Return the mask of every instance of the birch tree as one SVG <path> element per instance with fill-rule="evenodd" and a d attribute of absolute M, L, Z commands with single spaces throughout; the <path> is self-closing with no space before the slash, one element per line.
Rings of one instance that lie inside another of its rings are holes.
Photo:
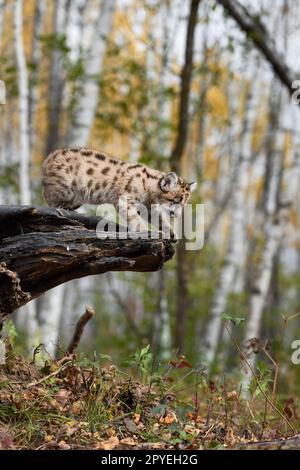
<path fill-rule="evenodd" d="M 64 297 L 64 285 L 60 285 L 48 293 L 45 294 L 45 297 L 42 301 L 42 307 L 39 313 L 39 324 L 41 336 L 41 341 L 50 357 L 54 358 L 57 350 L 59 335 L 59 325 L 61 317 L 62 308 Z"/>
<path fill-rule="evenodd" d="M 264 250 L 257 268 L 258 274 L 251 290 L 249 311 L 244 338 L 245 350 L 249 347 L 250 355 L 248 361 L 253 371 L 255 369 L 256 357 L 251 348 L 251 339 L 260 337 L 263 312 L 266 305 L 268 293 L 270 289 L 275 258 L 278 251 L 284 235 L 284 214 L 281 208 L 281 191 L 284 172 L 284 150 L 285 134 L 283 128 L 289 108 L 289 98 L 287 92 L 283 90 L 278 82 L 274 78 L 270 91 L 270 124 L 266 150 L 266 167 L 263 198 L 263 235 L 265 242 Z M 286 12 L 283 17 L 272 15 L 274 31 L 277 32 L 279 45 L 287 52 L 288 38 L 287 32 L 288 20 Z M 244 396 L 247 396 L 252 376 L 250 369 L 246 365 L 242 374 L 242 383 Z"/>
<path fill-rule="evenodd" d="M 72 146 L 84 146 L 88 143 L 90 132 L 92 128 L 98 104 L 99 92 L 99 79 L 100 75 L 107 43 L 107 38 L 112 26 L 113 17 L 116 6 L 116 0 L 102 1 L 100 11 L 97 20 L 94 24 L 89 48 L 86 54 L 86 59 L 84 63 L 85 74 L 85 78 L 83 86 L 82 93 L 74 110 L 73 119 L 73 123 L 70 128 L 68 133 L 67 140 Z"/>
<path fill-rule="evenodd" d="M 166 158 L 169 153 L 170 132 L 167 128 L 166 123 L 168 122 L 171 111 L 171 104 L 166 96 L 165 90 L 170 79 L 168 71 L 168 67 L 170 59 L 170 52 L 173 46 L 172 29 L 174 21 L 171 10 L 171 2 L 167 0 L 163 4 L 159 13 L 159 18 L 161 41 L 161 47 L 159 60 L 157 100 L 155 104 L 157 115 L 159 118 L 158 126 L 154 133 L 155 137 L 155 153 Z M 166 285 L 168 274 L 162 270 L 154 276 L 157 287 L 158 296 L 152 324 L 152 346 L 156 359 L 164 360 L 168 358 L 170 354 L 172 344 L 171 337 L 171 329 L 170 308 L 166 291 Z M 156 51 L 152 50 L 147 53 L 153 55 Z M 153 66 L 148 73 L 153 73 Z M 158 18 L 155 18 L 156 23 Z"/>
<path fill-rule="evenodd" d="M 54 47 L 51 56 L 51 72 L 49 78 L 48 99 L 49 103 L 48 116 L 49 123 L 46 148 L 46 154 L 63 144 L 62 130 L 63 96 L 66 89 L 66 74 L 64 68 L 64 52 L 61 47 Z M 53 357 L 55 356 L 60 331 L 61 317 L 63 305 L 66 286 L 62 285 L 55 288 L 45 294 L 38 302 L 38 314 L 40 329 L 41 340 L 49 354 Z M 62 41 L 66 41 L 66 36 L 71 18 L 70 9 L 76 3 L 68 0 L 55 0 L 53 22 L 53 33 L 58 43 Z"/>
<path fill-rule="evenodd" d="M 83 51 L 85 58 L 84 65 L 85 78 L 81 94 L 74 111 L 74 115 L 64 142 L 65 145 L 79 145 L 84 146 L 88 144 L 89 135 L 94 122 L 98 101 L 99 92 L 98 77 L 100 76 L 102 63 L 106 47 L 107 36 L 111 28 L 113 15 L 117 1 L 113 0 L 109 2 L 103 1 L 101 7 L 96 11 L 97 15 L 88 32 L 90 36 L 88 51 Z M 59 332 L 60 319 L 63 305 L 63 296 L 64 287 L 63 286 L 45 295 L 40 310 L 40 319 L 42 340 L 47 350 L 54 354 Z M 60 51 L 54 51 L 53 58 L 53 70 L 50 82 L 50 124 L 48 144 L 48 152 L 58 146 L 60 128 L 59 118 L 62 110 L 62 94 L 66 84 L 62 64 L 62 56 Z M 83 37 L 86 25 L 79 21 L 77 8 L 83 15 L 83 10 L 87 5 L 79 0 L 71 7 L 62 0 L 57 0 L 55 16 L 55 30 L 56 34 L 68 33 L 67 41 L 76 36 Z M 76 284 L 80 297 L 79 308 L 90 301 L 90 296 L 92 279 L 82 279 Z M 78 60 L 81 52 L 80 46 L 77 42 L 76 47 L 70 45 L 71 60 Z M 79 314 L 77 310 L 69 317 L 71 321 Z M 72 283 L 66 287 L 72 291 Z"/>
<path fill-rule="evenodd" d="M 35 116 L 37 105 L 39 98 L 39 85 L 38 81 L 40 64 L 42 56 L 41 43 L 40 37 L 42 32 L 44 14 L 46 9 L 46 2 L 42 1 L 36 0 L 35 7 L 33 31 L 31 53 L 31 66 L 30 84 L 28 100 L 28 121 L 30 140 L 30 148 L 33 149 L 36 136 Z"/>
<path fill-rule="evenodd" d="M 72 282 L 67 285 L 62 285 L 55 288 L 45 294 L 39 301 L 39 320 L 41 339 L 46 349 L 51 356 L 55 357 L 56 352 L 59 339 L 61 335 L 61 327 L 65 327 L 61 319 L 66 294 L 68 298 L 68 305 L 74 305 L 74 286 Z M 49 126 L 46 153 L 50 152 L 61 145 L 65 145 L 69 143 L 64 140 L 62 129 L 62 118 L 64 101 L 63 96 L 67 89 L 66 72 L 64 68 L 64 56 L 65 52 L 60 48 L 53 48 L 51 60 L 51 73 L 49 79 Z M 56 37 L 60 40 L 64 39 L 69 47 L 68 58 L 71 62 L 78 60 L 80 52 L 80 46 L 77 41 L 78 38 L 82 38 L 82 30 L 84 23 L 83 9 L 87 3 L 79 0 L 72 2 L 68 0 L 56 0 L 55 5 L 53 21 L 53 30 Z M 73 307 L 67 311 L 67 316 L 71 323 L 75 316 Z M 78 21 L 78 15 L 79 11 L 82 15 L 82 21 Z"/>
<path fill-rule="evenodd" d="M 255 371 L 256 355 L 252 352 L 251 339 L 260 337 L 263 311 L 266 305 L 267 298 L 271 283 L 273 267 L 275 258 L 280 246 L 284 233 L 284 215 L 281 209 L 281 201 L 279 197 L 283 173 L 283 161 L 285 133 L 279 129 L 278 121 L 279 109 L 284 113 L 282 102 L 285 97 L 276 85 L 272 88 L 271 95 L 271 101 L 273 121 L 268 142 L 265 182 L 263 213 L 263 234 L 265 242 L 264 249 L 257 270 L 258 274 L 251 290 L 249 313 L 247 320 L 244 340 L 246 356 L 249 354 L 247 361 Z M 249 387 L 252 377 L 250 369 L 245 365 L 242 375 L 242 382 L 244 395 L 247 396 Z M 279 96 L 279 105 L 277 99 L 273 98 Z"/>
<path fill-rule="evenodd" d="M 30 148 L 29 135 L 28 112 L 28 99 L 29 95 L 28 74 L 24 49 L 23 36 L 23 0 L 15 0 L 14 5 L 14 31 L 15 49 L 17 68 L 18 87 L 19 97 L 19 119 L 20 141 L 19 145 L 20 165 L 19 177 L 20 185 L 20 199 L 22 204 L 31 204 L 30 179 Z"/>
<path fill-rule="evenodd" d="M 204 359 L 210 367 L 214 361 L 219 344 L 222 328 L 222 313 L 225 312 L 229 294 L 234 291 L 239 273 L 242 269 L 245 259 L 245 245 L 246 241 L 245 232 L 245 203 L 252 152 L 252 130 L 257 109 L 256 107 L 259 96 L 258 90 L 259 84 L 253 75 L 253 71 L 257 72 L 256 61 L 256 56 L 252 55 L 252 57 L 249 61 L 248 82 L 248 89 L 245 104 L 245 111 L 242 126 L 236 147 L 235 152 L 237 156 L 235 160 L 234 177 L 230 206 L 229 211 L 230 216 L 228 242 L 226 255 L 212 303 L 209 320 L 206 330 L 203 351 Z"/>
<path fill-rule="evenodd" d="M 165 360 L 169 358 L 172 344 L 171 343 L 170 318 L 168 302 L 166 295 L 166 273 L 163 269 L 158 274 L 156 279 L 157 285 L 157 301 L 153 319 L 153 324 L 152 339 L 151 344 L 156 360 Z"/>
<path fill-rule="evenodd" d="M 48 99 L 48 132 L 46 148 L 46 155 L 61 145 L 61 119 L 63 100 L 63 94 L 65 86 L 66 78 L 63 66 L 63 58 L 64 54 L 60 45 L 65 38 L 68 21 L 68 15 L 70 7 L 70 0 L 55 0 L 54 7 L 53 25 L 54 43 L 58 43 L 54 47 L 51 58 L 51 64 L 49 80 Z"/>
<path fill-rule="evenodd" d="M 31 161 L 30 150 L 28 111 L 29 85 L 28 80 L 28 73 L 24 48 L 23 35 L 23 0 L 15 0 L 14 5 L 14 31 L 15 51 L 17 68 L 18 90 L 18 99 L 19 137 L 19 170 L 20 198 L 21 204 L 27 205 L 31 204 L 30 175 L 30 165 Z M 26 322 L 24 326 L 28 337 L 28 347 L 31 349 L 34 345 L 38 328 L 35 303 L 32 302 L 24 307 L 26 311 L 24 315 Z"/>

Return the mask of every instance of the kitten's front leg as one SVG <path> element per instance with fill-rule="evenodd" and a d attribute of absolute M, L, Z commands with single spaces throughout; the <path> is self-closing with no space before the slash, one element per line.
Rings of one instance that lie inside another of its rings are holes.
<path fill-rule="evenodd" d="M 149 217 L 149 223 L 155 227 L 159 232 L 162 236 L 162 238 L 169 239 L 170 239 L 175 242 L 177 241 L 177 238 L 175 233 L 171 225 L 171 219 L 167 211 L 162 210 L 161 206 L 157 207 L 153 207 L 151 215 L 151 220 Z"/>
<path fill-rule="evenodd" d="M 170 238 L 173 242 L 177 242 L 177 237 L 171 225 L 171 221 L 169 217 L 164 215 L 163 215 L 161 219 L 161 223 L 160 228 L 161 232 L 167 236 L 167 238 Z"/>
<path fill-rule="evenodd" d="M 120 216 L 126 221 L 127 227 L 128 232 L 138 232 L 142 233 L 149 232 L 148 224 L 147 219 L 148 219 L 147 215 L 145 216 L 144 212 L 146 209 L 142 206 L 138 204 L 136 200 L 130 198 L 126 198 L 120 208 Z"/>

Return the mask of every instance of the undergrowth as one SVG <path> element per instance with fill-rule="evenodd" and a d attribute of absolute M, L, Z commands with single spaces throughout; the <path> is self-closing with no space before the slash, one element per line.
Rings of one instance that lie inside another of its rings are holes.
<path fill-rule="evenodd" d="M 272 408 L 258 387 L 252 391 L 252 398 L 246 401 L 242 399 L 240 391 L 232 379 L 223 376 L 216 380 L 209 380 L 203 367 L 193 367 L 183 355 L 161 366 L 154 373 L 152 355 L 148 346 L 131 357 L 124 371 L 111 364 L 109 356 L 96 355 L 92 360 L 78 358 L 74 355 L 67 356 L 58 361 L 48 360 L 38 361 L 38 350 L 31 362 L 16 354 L 7 342 L 6 363 L 0 366 L 0 448 L 5 449 L 211 449 L 231 449 L 247 447 L 248 442 L 286 438 L 295 435 L 299 424 L 295 408 L 292 416 L 287 401 L 279 401 Z"/>

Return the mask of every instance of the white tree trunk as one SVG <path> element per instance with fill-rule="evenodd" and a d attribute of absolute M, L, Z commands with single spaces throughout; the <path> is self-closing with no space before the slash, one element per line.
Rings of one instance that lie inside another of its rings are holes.
<path fill-rule="evenodd" d="M 58 339 L 62 336 L 62 339 L 69 338 L 72 333 L 73 325 L 80 314 L 84 313 L 84 309 L 78 313 L 74 306 L 75 294 L 85 293 L 85 284 L 91 282 L 89 278 L 71 282 L 66 286 L 62 285 L 57 287 L 46 293 L 43 297 L 39 310 L 40 329 L 42 340 L 49 354 L 54 357 L 56 351 Z M 82 32 L 84 25 L 83 11 L 87 4 L 87 0 L 77 0 L 69 4 L 68 0 L 57 0 L 55 5 L 54 22 L 54 28 L 55 34 L 59 35 L 66 34 L 68 46 L 70 47 L 70 54 L 69 59 L 75 61 L 79 59 L 80 55 L 80 44 L 77 40 L 82 38 Z M 60 118 L 62 106 L 63 91 L 65 88 L 65 79 L 62 66 L 62 52 L 58 50 L 53 52 L 52 61 L 52 67 L 49 86 L 49 101 L 50 105 L 49 124 L 49 132 L 47 148 L 48 152 L 52 151 L 56 147 L 60 145 Z M 67 307 L 64 312 L 64 319 L 62 315 L 64 303 Z M 73 308 L 69 307 L 73 304 Z"/>
<path fill-rule="evenodd" d="M 73 0 L 71 3 L 69 18 L 66 30 L 68 47 L 70 48 L 69 59 L 74 63 L 80 59 L 82 51 L 84 48 L 84 41 L 83 34 L 86 29 L 87 25 L 87 20 L 85 14 L 88 8 L 90 0 Z"/>
<path fill-rule="evenodd" d="M 75 21 L 69 27 L 68 35 L 69 39 L 74 35 L 74 28 L 77 28 L 76 36 L 82 36 L 82 44 L 74 43 L 71 49 L 73 60 L 79 59 L 81 45 L 86 58 L 84 65 L 85 73 L 86 77 L 83 84 L 82 93 L 74 110 L 73 122 L 68 131 L 66 141 L 68 145 L 77 146 L 87 146 L 91 130 L 93 126 L 98 104 L 99 90 L 99 78 L 101 73 L 103 60 L 106 48 L 107 37 L 111 29 L 113 17 L 116 5 L 116 0 L 109 1 L 102 1 L 99 12 L 95 9 L 91 12 L 93 15 L 97 12 L 97 16 L 89 19 L 87 23 L 83 24 L 75 11 L 71 11 L 71 15 Z M 76 285 L 80 296 L 78 303 L 81 312 L 76 312 L 76 316 L 83 313 L 85 305 L 91 302 L 91 288 L 95 280 L 89 278 L 78 280 Z M 80 0 L 77 0 L 77 8 L 85 8 Z M 70 285 L 74 286 L 73 281 Z M 75 318 L 73 314 L 71 318 Z"/>
<path fill-rule="evenodd" d="M 267 158 L 271 158 L 271 163 L 269 166 L 270 175 L 265 177 L 270 179 L 265 196 L 264 213 L 264 227 L 265 247 L 258 270 L 258 277 L 254 286 L 250 300 L 250 309 L 244 338 L 246 347 L 249 339 L 260 337 L 262 317 L 271 283 L 273 267 L 275 256 L 278 251 L 284 235 L 284 225 L 283 212 L 279 206 L 282 201 L 281 186 L 284 168 L 284 157 L 285 135 L 281 126 L 284 127 L 286 117 L 290 111 L 290 100 L 286 93 L 282 91 L 281 85 L 275 79 L 270 91 L 270 105 L 271 115 L 276 116 L 275 123 L 275 128 L 271 128 L 274 149 Z M 276 12 L 282 11 L 282 5 L 280 1 L 279 7 L 273 9 L 272 19 L 273 23 L 273 29 L 277 36 L 277 44 L 286 54 L 288 50 L 288 18 L 286 13 L 282 16 Z M 249 394 L 249 387 L 252 377 L 249 368 L 245 365 L 242 375 L 242 388 L 244 397 L 247 398 Z M 255 370 L 256 356 L 254 353 L 247 359 L 252 369 Z M 280 193 L 280 200 L 277 199 Z"/>
<path fill-rule="evenodd" d="M 23 37 L 23 0 L 15 0 L 14 5 L 14 36 L 18 83 L 19 99 L 18 97 L 19 105 L 19 157 L 20 167 L 19 172 L 20 194 L 20 200 L 21 204 L 31 204 L 30 175 L 30 146 L 29 133 L 28 110 L 28 101 L 29 93 L 28 74 L 25 55 Z M 36 345 L 38 326 L 36 316 L 36 306 L 35 302 L 31 302 L 22 309 L 23 310 L 20 314 L 21 321 L 27 333 L 28 345 L 29 351 Z"/>
<path fill-rule="evenodd" d="M 260 334 L 262 314 L 266 303 L 267 296 L 270 286 L 274 258 L 279 248 L 282 239 L 283 229 L 282 221 L 276 223 L 269 221 L 266 228 L 266 244 L 264 250 L 263 257 L 260 264 L 260 273 L 251 297 L 250 304 L 250 310 L 247 322 L 247 326 L 245 336 L 245 344 L 249 339 L 258 338 Z M 244 364 L 244 369 L 242 373 L 242 388 L 244 397 L 248 397 L 248 391 L 251 380 L 253 378 L 252 373 L 246 364 Z M 247 361 L 250 365 L 252 370 L 255 370 L 256 359 L 256 355 L 252 352 L 251 356 L 247 358 Z"/>
<path fill-rule="evenodd" d="M 60 126 L 63 103 L 63 97 L 66 79 L 63 67 L 63 52 L 59 49 L 55 49 L 52 53 L 51 60 L 49 82 L 48 100 L 49 104 L 48 123 L 48 135 L 46 149 L 46 153 L 49 153 L 55 149 L 62 145 L 61 132 Z M 67 0 L 56 0 L 55 2 L 53 22 L 53 32 L 57 37 L 62 38 L 66 33 L 68 25 L 70 2 Z"/>
<path fill-rule="evenodd" d="M 265 243 L 264 250 L 258 268 L 258 276 L 252 290 L 250 301 L 250 308 L 246 326 L 244 341 L 246 348 L 250 339 L 259 338 L 260 334 L 263 311 L 265 307 L 268 293 L 270 288 L 274 259 L 283 237 L 283 229 L 284 225 L 281 212 L 278 206 L 277 196 L 282 180 L 282 171 L 284 148 L 284 133 L 279 129 L 275 129 L 276 134 L 274 138 L 275 150 L 267 157 L 272 159 L 271 172 L 269 179 L 268 189 L 265 202 L 263 227 Z M 248 390 L 252 377 L 252 373 L 245 363 L 242 375 L 242 384 L 244 397 L 248 397 Z M 250 352 L 250 356 L 246 359 L 250 364 L 252 369 L 255 369 L 256 355 Z M 282 109 L 279 105 L 279 109 L 282 115 Z M 272 90 L 275 95 L 276 88 Z"/>
<path fill-rule="evenodd" d="M 57 349 L 58 343 L 59 334 L 62 308 L 64 296 L 64 285 L 60 285 L 51 291 L 46 294 L 42 299 L 42 307 L 39 316 L 41 339 L 42 342 L 49 355 L 54 358 Z"/>
<path fill-rule="evenodd" d="M 31 85 L 29 90 L 28 113 L 28 121 L 30 136 L 30 148 L 32 152 L 32 150 L 35 142 L 36 134 L 35 117 L 37 105 L 39 98 L 39 88 L 38 83 L 39 71 L 39 67 L 42 55 L 40 35 L 42 34 L 43 20 L 44 15 L 46 8 L 46 2 L 38 0 L 36 0 L 35 9 L 35 13 L 33 31 L 32 47 L 31 56 L 31 62 L 33 65 L 33 67 L 30 78 L 31 80 Z"/>
<path fill-rule="evenodd" d="M 107 37 L 111 29 L 113 17 L 116 5 L 116 0 L 102 1 L 101 9 L 98 20 L 95 24 L 91 40 L 91 45 L 87 55 L 85 66 L 86 79 L 85 79 L 81 96 L 79 102 L 74 111 L 74 117 L 75 123 L 69 131 L 67 141 L 74 146 L 82 146 L 86 145 L 89 139 L 90 132 L 92 128 L 98 104 L 99 90 L 99 85 L 98 81 L 100 76 L 104 56 L 106 48 Z"/>
<path fill-rule="evenodd" d="M 259 97 L 255 83 L 250 76 L 248 95 L 246 101 L 246 105 L 243 126 L 241 130 L 241 139 L 238 143 L 239 148 L 236 151 L 239 155 L 236 162 L 234 185 L 231 198 L 230 217 L 230 230 L 228 238 L 228 246 L 223 268 L 221 270 L 220 277 L 213 301 L 204 341 L 204 345 L 202 349 L 205 361 L 210 367 L 215 358 L 222 329 L 222 313 L 225 313 L 228 297 L 230 293 L 236 291 L 236 283 L 239 273 L 242 269 L 245 259 L 245 246 L 246 242 L 245 229 L 245 211 L 246 191 L 248 184 L 250 162 L 252 150 L 252 132 L 250 129 L 253 124 L 255 119 L 257 100 Z M 255 65 L 252 60 L 249 68 L 252 74 Z"/>
<path fill-rule="evenodd" d="M 29 93 L 28 82 L 28 74 L 24 49 L 23 34 L 23 0 L 15 0 L 14 5 L 14 32 L 15 48 L 18 77 L 19 105 L 19 117 L 20 139 L 20 147 L 19 151 L 20 159 L 20 169 L 19 173 L 20 191 L 20 199 L 22 204 L 31 204 L 30 181 L 30 147 L 29 136 L 28 113 L 28 97 Z"/>
<path fill-rule="evenodd" d="M 172 344 L 171 337 L 171 330 L 169 309 L 167 296 L 166 293 L 166 280 L 167 272 L 163 270 L 155 274 L 154 281 L 156 285 L 154 287 L 157 291 L 158 300 L 156 310 L 153 316 L 153 323 L 152 344 L 154 351 L 156 354 L 156 360 L 166 360 L 170 358 Z"/>
<path fill-rule="evenodd" d="M 99 10 L 99 16 L 92 27 L 92 34 L 88 56 L 85 65 L 85 71 L 87 78 L 84 83 L 82 94 L 75 112 L 75 124 L 71 124 L 65 143 L 69 145 L 87 145 L 90 132 L 93 124 L 97 106 L 99 90 L 97 79 L 101 71 L 102 62 L 105 50 L 107 33 L 109 33 L 116 2 L 115 0 L 104 1 Z M 68 289 L 76 289 L 79 295 L 76 311 L 65 312 L 68 318 L 62 322 L 60 318 L 63 305 L 63 286 L 57 288 L 45 295 L 45 307 L 42 307 L 40 316 L 43 320 L 41 326 L 41 330 L 44 343 L 51 354 L 55 352 L 53 345 L 53 338 L 59 338 L 59 325 L 65 324 L 65 322 L 73 324 L 77 317 L 83 313 L 85 305 L 90 302 L 92 279 L 88 278 L 69 283 Z M 79 13 L 83 14 L 83 10 L 88 5 L 81 0 L 72 3 L 70 13 L 67 19 L 65 0 L 59 0 L 57 7 L 55 28 L 58 35 L 66 30 L 68 43 L 72 42 L 72 38 L 82 37 L 84 31 L 87 27 L 81 19 Z M 61 84 L 61 58 L 58 52 L 53 58 L 54 69 L 52 73 L 51 88 L 52 92 L 50 98 L 54 102 L 52 117 L 55 121 L 55 114 L 58 114 L 58 109 L 61 105 L 60 96 Z M 75 61 L 79 59 L 81 51 L 81 45 L 77 43 L 71 45 L 71 60 Z M 58 137 L 57 131 L 48 140 L 48 150 L 53 146 Z"/>

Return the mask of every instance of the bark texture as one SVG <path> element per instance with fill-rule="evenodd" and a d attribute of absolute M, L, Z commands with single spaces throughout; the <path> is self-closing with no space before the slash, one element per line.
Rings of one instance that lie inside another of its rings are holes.
<path fill-rule="evenodd" d="M 1 206 L 0 211 L 0 260 L 1 264 L 0 275 L 1 280 L 0 289 L 0 320 L 17 308 L 50 289 L 72 279 L 112 271 L 138 271 L 142 272 L 155 271 L 161 268 L 164 262 L 170 259 L 174 252 L 172 245 L 169 240 L 154 239 L 134 239 L 134 234 L 128 234 L 132 238 L 120 239 L 101 239 L 96 236 L 96 227 L 99 219 L 95 217 L 88 217 L 75 212 L 59 211 L 48 208 L 37 208 L 33 206 Z"/>

